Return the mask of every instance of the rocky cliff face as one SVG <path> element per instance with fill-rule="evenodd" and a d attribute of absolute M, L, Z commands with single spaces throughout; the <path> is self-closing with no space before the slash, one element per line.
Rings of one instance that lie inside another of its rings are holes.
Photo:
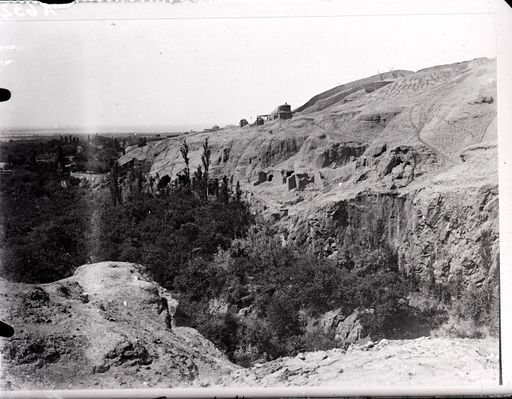
<path fill-rule="evenodd" d="M 478 59 L 470 61 L 428 68 L 417 72 L 399 71 L 346 84 L 318 95 L 296 110 L 291 120 L 277 120 L 261 126 L 230 127 L 213 132 L 198 133 L 151 143 L 144 147 L 131 150 L 120 160 L 121 165 L 135 158 L 150 163 L 155 185 L 166 176 L 173 177 L 184 167 L 178 146 L 185 137 L 191 148 L 191 167 L 199 166 L 202 143 L 207 137 L 212 148 L 212 177 L 226 175 L 241 183 L 254 207 L 278 221 L 285 241 L 311 245 L 312 250 L 335 258 L 348 250 L 354 256 L 363 256 L 370 251 L 387 247 L 396 252 L 401 268 L 423 277 L 435 275 L 436 279 L 445 282 L 459 274 L 469 281 L 479 283 L 492 276 L 498 265 L 498 193 L 496 133 L 496 83 L 495 60 Z"/>
<path fill-rule="evenodd" d="M 344 196 L 318 210 L 314 217 L 304 218 L 300 213 L 292 217 L 288 235 L 302 244 L 307 243 L 317 252 L 322 252 L 327 256 L 336 257 L 347 252 L 364 254 L 373 250 L 390 248 L 398 254 L 399 266 L 426 278 L 428 273 L 433 273 L 438 281 L 446 282 L 450 277 L 460 274 L 478 284 L 496 274 L 499 250 L 498 239 L 498 185 L 496 173 L 485 166 L 494 164 L 497 154 L 495 145 L 471 148 L 464 152 L 465 162 L 449 168 L 431 179 L 428 185 L 411 185 L 407 190 L 389 189 L 360 191 L 348 196 Z"/>

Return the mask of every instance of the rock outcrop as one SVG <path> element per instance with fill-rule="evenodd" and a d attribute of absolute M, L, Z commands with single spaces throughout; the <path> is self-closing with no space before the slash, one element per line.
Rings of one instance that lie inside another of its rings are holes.
<path fill-rule="evenodd" d="M 345 315 L 340 308 L 326 312 L 318 318 L 307 317 L 306 332 L 315 333 L 319 329 L 325 334 L 334 333 L 334 338 L 338 341 L 340 345 L 347 344 L 358 343 L 367 338 L 367 334 L 360 320 L 360 315 L 363 313 L 373 313 L 373 309 L 360 310 L 356 310 L 349 315 Z"/>
<path fill-rule="evenodd" d="M 1 383 L 3 389 L 44 389 L 168 387 L 217 383 L 219 378 L 239 368 L 227 360 L 224 355 L 194 329 L 174 326 L 172 319 L 177 303 L 167 291 L 157 284 L 145 278 L 141 266 L 120 262 L 103 262 L 80 266 L 72 277 L 52 283 L 35 285 L 1 281 L 0 318 L 8 321 L 15 327 L 15 334 L 12 338 L 0 340 L 0 348 L 2 368 Z"/>

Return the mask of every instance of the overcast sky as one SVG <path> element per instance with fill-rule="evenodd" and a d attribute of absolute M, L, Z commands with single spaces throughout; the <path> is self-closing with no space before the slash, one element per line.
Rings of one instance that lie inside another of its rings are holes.
<path fill-rule="evenodd" d="M 0 105 L 0 129 L 73 127 L 102 130 L 158 129 L 187 126 L 237 123 L 241 117 L 252 121 L 257 114 L 270 112 L 277 104 L 288 102 L 295 109 L 312 96 L 339 84 L 392 69 L 417 70 L 426 67 L 476 58 L 496 56 L 495 20 L 493 14 L 356 16 L 320 16 L 299 17 L 295 15 L 310 15 L 307 10 L 276 11 L 273 15 L 271 2 L 264 13 L 259 11 L 230 14 L 213 1 L 203 3 L 193 11 L 170 14 L 158 12 L 159 19 L 130 19 L 141 15 L 134 6 L 119 4 L 114 18 L 105 20 L 71 21 L 77 10 L 58 10 L 59 21 L 48 21 L 44 18 L 0 23 L 0 86 L 9 88 L 13 95 L 11 101 Z M 101 4 L 83 4 L 82 15 Z M 213 11 L 230 18 L 205 18 Z"/>

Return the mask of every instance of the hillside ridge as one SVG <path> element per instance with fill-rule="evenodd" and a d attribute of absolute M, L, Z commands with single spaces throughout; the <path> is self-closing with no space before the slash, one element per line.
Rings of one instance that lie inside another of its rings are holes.
<path fill-rule="evenodd" d="M 353 82 L 355 89 L 348 83 L 319 94 L 297 109 L 292 119 L 270 121 L 261 126 L 227 127 L 214 132 L 200 132 L 154 142 L 142 147 L 133 148 L 118 161 L 122 167 L 134 160 L 148 163 L 154 184 L 146 189 L 156 191 L 158 182 L 166 176 L 172 180 L 184 167 L 179 145 L 186 139 L 190 147 L 190 163 L 192 170 L 200 164 L 202 144 L 206 138 L 211 148 L 211 178 L 220 178 L 225 175 L 240 183 L 255 211 L 262 212 L 278 224 L 284 241 L 309 246 L 312 251 L 336 258 L 345 251 L 362 255 L 372 249 L 364 246 L 362 234 L 379 234 L 371 239 L 397 252 L 401 269 L 428 278 L 433 272 L 441 282 L 446 283 L 459 273 L 474 284 L 486 281 L 496 273 L 498 254 L 498 195 L 496 111 L 496 59 L 478 59 L 428 68 L 379 82 L 378 75 Z M 341 205 L 347 213 L 346 226 L 331 217 Z M 483 236 L 490 247 L 490 258 L 482 260 L 479 252 Z M 363 202 L 374 218 L 358 211 Z M 381 222 L 389 227 L 384 231 L 374 228 Z M 327 242 L 336 243 L 327 251 L 323 250 Z M 365 90 L 364 84 L 381 86 Z"/>

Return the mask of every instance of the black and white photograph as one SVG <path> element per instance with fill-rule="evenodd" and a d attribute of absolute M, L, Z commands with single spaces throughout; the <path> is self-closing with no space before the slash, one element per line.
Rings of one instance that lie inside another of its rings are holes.
<path fill-rule="evenodd" d="M 384 1 L 367 13 L 358 12 L 354 2 L 310 1 L 247 2 L 243 1 L 85 2 L 56 6 L 32 3 L 0 10 L 0 84 L 6 96 L 0 104 L 0 321 L 13 328 L 0 341 L 0 389 L 6 391 L 151 388 L 380 387 L 498 386 L 500 382 L 500 188 L 498 177 L 498 75 L 497 24 L 494 12 L 418 12 L 386 10 Z"/>

